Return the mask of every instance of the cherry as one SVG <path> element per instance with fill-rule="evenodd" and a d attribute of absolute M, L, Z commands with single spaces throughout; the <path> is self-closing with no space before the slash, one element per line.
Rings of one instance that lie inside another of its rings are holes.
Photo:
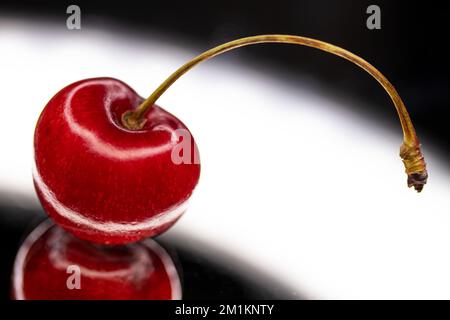
<path fill-rule="evenodd" d="M 198 64 L 220 54 L 239 47 L 261 43 L 285 43 L 312 47 L 341 57 L 359 66 L 379 82 L 389 95 L 397 111 L 403 132 L 403 142 L 399 151 L 408 176 L 407 184 L 420 192 L 427 181 L 428 174 L 417 136 L 405 106 L 394 86 L 375 68 L 365 60 L 342 48 L 314 39 L 289 35 L 261 35 L 235 40 L 208 50 L 188 62 L 173 73 L 144 101 L 130 87 L 118 80 L 107 78 L 86 79 L 69 85 L 54 96 L 47 105 L 38 121 L 35 133 L 35 165 L 34 180 L 38 195 L 45 209 L 56 222 L 79 237 L 102 243 L 125 243 L 156 235 L 166 230 L 179 218 L 186 208 L 186 204 L 199 179 L 200 167 L 196 145 L 187 128 L 176 118 L 155 104 L 158 98 L 182 75 Z M 184 148 L 179 152 L 179 144 L 188 141 L 189 148 Z M 178 153 L 184 159 L 180 162 L 172 156 Z M 330 167 L 335 155 L 330 155 Z"/>
<path fill-rule="evenodd" d="M 37 227 L 27 238 L 19 249 L 14 266 L 13 281 L 13 298 L 18 299 L 43 299 L 48 300 L 65 299 L 137 299 L 141 300 L 172 299 L 181 299 L 181 289 L 180 280 L 173 261 L 163 248 L 150 238 L 141 242 L 122 246 L 107 246 L 95 244 L 78 239 L 47 220 Z"/>
<path fill-rule="evenodd" d="M 181 121 L 155 104 L 145 116 L 145 121 L 139 130 L 130 130 L 123 125 L 121 119 L 123 114 L 139 105 L 143 99 L 124 83 L 112 78 L 97 78 L 79 81 L 64 88 L 48 102 L 37 123 L 34 142 L 35 156 L 34 182 L 40 200 L 47 213 L 61 226 L 81 238 L 96 242 L 114 244 L 132 242 L 142 238 L 159 234 L 171 226 L 185 211 L 187 202 L 199 179 L 200 167 L 197 157 L 189 163 L 175 163 L 173 157 L 175 148 L 188 136 L 189 131 Z"/>

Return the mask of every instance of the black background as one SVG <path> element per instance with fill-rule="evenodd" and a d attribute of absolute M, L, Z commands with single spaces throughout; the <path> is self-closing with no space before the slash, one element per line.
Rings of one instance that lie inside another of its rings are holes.
<path fill-rule="evenodd" d="M 188 44 L 207 48 L 239 37 L 267 33 L 281 33 L 302 35 L 319 39 L 339 45 L 365 58 L 385 74 L 397 88 L 409 110 L 419 134 L 449 157 L 450 149 L 447 139 L 450 129 L 448 125 L 450 98 L 450 65 L 445 44 L 449 36 L 449 26 L 450 12 L 443 2 L 423 3 L 407 1 L 335 1 L 313 0 L 278 1 L 234 1 L 226 0 L 204 1 L 141 1 L 128 0 L 119 2 L 103 1 L 52 2 L 46 1 L 0 1 L 0 10 L 19 16 L 30 15 L 42 18 L 60 20 L 64 23 L 67 16 L 65 12 L 68 4 L 78 4 L 82 9 L 83 28 L 103 24 L 132 33 L 144 34 L 150 30 L 177 37 Z M 389 105 L 387 96 L 370 77 L 344 62 L 336 62 L 336 58 L 313 50 L 295 50 L 285 47 L 267 45 L 242 49 L 240 54 L 247 58 L 247 62 L 268 65 L 280 68 L 287 76 L 306 75 L 337 92 L 373 102 L 374 110 L 354 110 L 360 113 L 368 112 L 372 116 L 378 115 L 380 124 L 396 125 L 395 111 Z M 366 26 L 367 6 L 375 4 L 381 7 L 381 30 L 369 30 Z"/>

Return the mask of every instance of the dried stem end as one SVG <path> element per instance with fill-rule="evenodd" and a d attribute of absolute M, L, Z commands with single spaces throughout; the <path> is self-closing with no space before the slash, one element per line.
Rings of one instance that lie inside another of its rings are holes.
<path fill-rule="evenodd" d="M 400 156 L 405 166 L 405 171 L 408 176 L 407 182 L 409 187 L 413 186 L 417 192 L 421 192 L 425 184 L 427 183 L 428 175 L 426 168 L 426 164 L 420 148 L 420 144 L 409 145 L 402 143 L 400 150 Z"/>

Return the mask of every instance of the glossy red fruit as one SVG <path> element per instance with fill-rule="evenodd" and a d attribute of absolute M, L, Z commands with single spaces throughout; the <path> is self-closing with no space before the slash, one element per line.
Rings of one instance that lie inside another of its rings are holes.
<path fill-rule="evenodd" d="M 180 279 L 172 259 L 155 241 L 148 239 L 138 243 L 124 246 L 107 246 L 95 244 L 81 240 L 66 232 L 58 226 L 46 221 L 33 231 L 24 242 L 18 252 L 14 266 L 13 281 L 13 298 L 30 300 L 35 299 L 55 300 L 60 299 L 68 300 L 73 299 L 137 299 L 142 300 L 153 299 L 181 299 L 181 292 Z"/>
<path fill-rule="evenodd" d="M 191 139 L 191 161 L 178 162 L 173 160 L 173 156 L 179 149 L 179 145 L 187 136 L 192 137 L 184 124 L 174 116 L 154 104 L 145 116 L 146 122 L 141 130 L 127 130 L 121 123 L 122 114 L 137 107 L 143 100 L 134 90 L 119 80 L 108 78 L 96 78 L 79 81 L 64 88 L 48 102 L 37 123 L 34 140 L 35 161 L 34 182 L 40 200 L 45 210 L 59 225 L 81 238 L 101 243 L 114 244 L 132 242 L 161 233 L 175 223 L 185 210 L 188 201 L 199 179 L 200 167 L 195 141 Z"/>

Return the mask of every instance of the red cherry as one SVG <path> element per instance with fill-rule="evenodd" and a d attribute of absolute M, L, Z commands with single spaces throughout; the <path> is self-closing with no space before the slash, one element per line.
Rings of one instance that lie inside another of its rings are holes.
<path fill-rule="evenodd" d="M 180 279 L 173 262 L 169 255 L 153 240 L 147 239 L 142 242 L 123 246 L 106 246 L 93 244 L 76 238 L 57 226 L 53 225 L 47 220 L 35 229 L 24 242 L 18 252 L 14 266 L 13 281 L 13 298 L 18 299 L 43 299 L 47 300 L 60 299 L 137 299 L 142 300 L 153 299 L 181 299 L 181 292 Z"/>
<path fill-rule="evenodd" d="M 101 243 L 114 244 L 132 242 L 162 233 L 177 221 L 184 212 L 188 201 L 199 179 L 200 169 L 195 142 L 191 140 L 193 149 L 191 162 L 180 163 L 173 160 L 173 153 L 186 136 L 192 137 L 184 124 L 174 116 L 156 105 L 152 106 L 144 116 L 145 123 L 137 130 L 129 130 L 122 124 L 121 117 L 125 113 L 136 108 L 143 100 L 134 90 L 119 80 L 108 78 L 96 78 L 79 81 L 64 88 L 48 102 L 37 123 L 34 140 L 35 160 L 34 181 L 38 196 L 45 210 L 59 225 L 81 238 Z"/>

